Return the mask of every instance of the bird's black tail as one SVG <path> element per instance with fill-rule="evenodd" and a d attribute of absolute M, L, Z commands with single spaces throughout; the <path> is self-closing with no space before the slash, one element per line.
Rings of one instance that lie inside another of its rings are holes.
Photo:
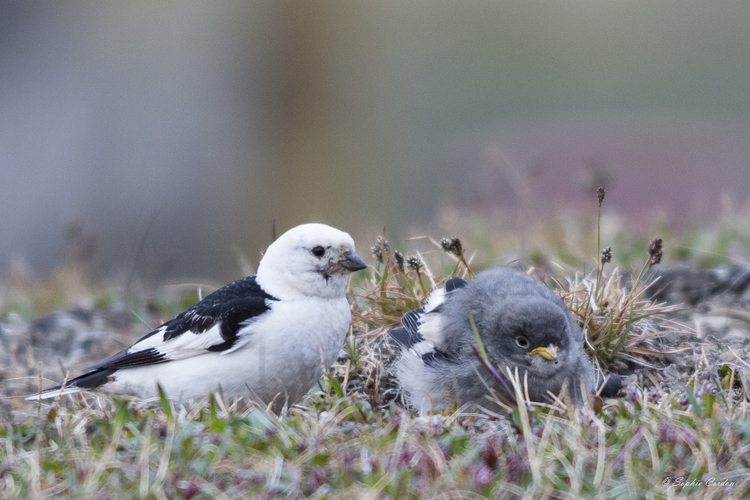
<path fill-rule="evenodd" d="M 78 393 L 84 390 L 97 388 L 105 384 L 109 381 L 109 377 L 117 370 L 114 369 L 99 369 L 72 379 L 63 385 L 59 385 L 47 388 L 40 393 L 28 396 L 24 399 L 28 401 L 53 398 L 61 395 Z"/>

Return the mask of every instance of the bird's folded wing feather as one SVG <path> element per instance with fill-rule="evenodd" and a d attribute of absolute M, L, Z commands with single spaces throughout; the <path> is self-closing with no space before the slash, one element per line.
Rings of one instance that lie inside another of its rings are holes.
<path fill-rule="evenodd" d="M 208 352 L 229 352 L 242 344 L 242 337 L 249 335 L 247 327 L 270 311 L 270 302 L 277 300 L 262 290 L 253 276 L 232 283 L 207 296 L 201 301 L 148 334 L 130 347 L 86 369 L 86 370 L 117 369 L 147 365 L 191 357 Z"/>
<path fill-rule="evenodd" d="M 447 294 L 468 284 L 468 281 L 461 278 L 453 278 L 445 282 L 444 288 L 434 289 L 424 306 L 414 310 L 408 311 L 403 317 L 401 322 L 404 328 L 413 336 L 420 337 L 417 341 L 422 340 L 420 331 L 420 327 L 424 320 L 425 316 L 434 313 L 440 313 Z"/>
<path fill-rule="evenodd" d="M 389 334 L 400 344 L 421 357 L 427 351 L 426 346 L 421 345 L 426 339 L 431 351 L 437 342 L 440 333 L 433 331 L 439 328 L 439 315 L 448 293 L 464 286 L 469 282 L 461 278 L 452 278 L 446 282 L 443 288 L 434 290 L 423 307 L 409 311 L 405 314 L 401 321 L 403 328 L 390 330 Z"/>

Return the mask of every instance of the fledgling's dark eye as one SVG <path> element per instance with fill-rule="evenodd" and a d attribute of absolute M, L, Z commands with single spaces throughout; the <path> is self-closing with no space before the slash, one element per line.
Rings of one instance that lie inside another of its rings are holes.
<path fill-rule="evenodd" d="M 518 336 L 517 338 L 516 336 L 516 342 L 518 346 L 522 348 L 526 348 L 529 346 L 529 342 L 526 338 L 522 336 Z"/>
<path fill-rule="evenodd" d="M 311 251 L 314 256 L 319 258 L 324 256 L 325 252 L 325 249 L 321 246 L 315 246 Z"/>

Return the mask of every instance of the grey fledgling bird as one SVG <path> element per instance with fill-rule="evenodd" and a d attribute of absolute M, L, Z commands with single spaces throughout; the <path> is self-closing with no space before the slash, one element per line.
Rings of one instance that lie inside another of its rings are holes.
<path fill-rule="evenodd" d="M 447 409 L 450 403 L 489 405 L 487 385 L 502 392 L 503 388 L 480 362 L 472 348 L 478 345 L 469 318 L 473 318 L 489 362 L 508 381 L 506 368 L 518 369 L 522 383 L 525 372 L 528 377 L 528 393 L 531 400 L 540 401 L 551 400 L 547 391 L 558 395 L 566 379 L 571 396 L 576 404 L 582 403 L 581 381 L 589 392 L 597 387 L 597 371 L 583 349 L 583 335 L 571 313 L 559 297 L 535 278 L 510 268 L 496 268 L 478 274 L 471 282 L 456 277 L 448 281 L 443 289 L 434 290 L 423 308 L 408 312 L 402 320 L 403 329 L 390 330 L 390 334 L 402 347 L 401 355 L 395 364 L 395 374 L 410 403 L 422 413 L 440 409 Z"/>

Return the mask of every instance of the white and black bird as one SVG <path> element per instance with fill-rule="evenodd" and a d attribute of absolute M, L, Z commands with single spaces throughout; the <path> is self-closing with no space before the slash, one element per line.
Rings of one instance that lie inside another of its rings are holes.
<path fill-rule="evenodd" d="M 410 403 L 422 413 L 448 408 L 451 403 L 487 405 L 488 385 L 503 393 L 503 387 L 481 364 L 472 347 L 478 347 L 470 321 L 470 315 L 474 321 L 489 362 L 502 375 L 506 375 L 505 368 L 518 369 L 521 381 L 527 374 L 529 398 L 536 401 L 550 400 L 547 391 L 557 395 L 566 379 L 576 404 L 582 401 L 581 380 L 590 392 L 597 387 L 597 372 L 592 362 L 584 352 L 582 332 L 562 300 L 535 278 L 510 268 L 496 268 L 478 274 L 471 282 L 457 277 L 447 281 L 444 288 L 434 290 L 423 307 L 407 313 L 402 320 L 403 329 L 390 330 L 390 334 L 401 346 L 401 353 L 394 366 L 394 372 Z"/>
<path fill-rule="evenodd" d="M 351 321 L 350 307 L 345 295 L 350 273 L 368 267 L 355 252 L 353 239 L 347 233 L 326 225 L 313 223 L 298 226 L 286 232 L 268 247 L 259 265 L 257 274 L 234 282 L 212 293 L 196 304 L 146 335 L 130 347 L 88 368 L 88 372 L 60 386 L 52 387 L 26 399 L 49 398 L 107 385 L 114 392 L 127 393 L 146 398 L 156 396 L 158 383 L 169 398 L 181 401 L 197 400 L 219 390 L 227 399 L 245 396 L 266 403 L 273 401 L 276 407 L 299 400 L 320 378 L 323 366 L 329 368 L 340 351 Z"/>

